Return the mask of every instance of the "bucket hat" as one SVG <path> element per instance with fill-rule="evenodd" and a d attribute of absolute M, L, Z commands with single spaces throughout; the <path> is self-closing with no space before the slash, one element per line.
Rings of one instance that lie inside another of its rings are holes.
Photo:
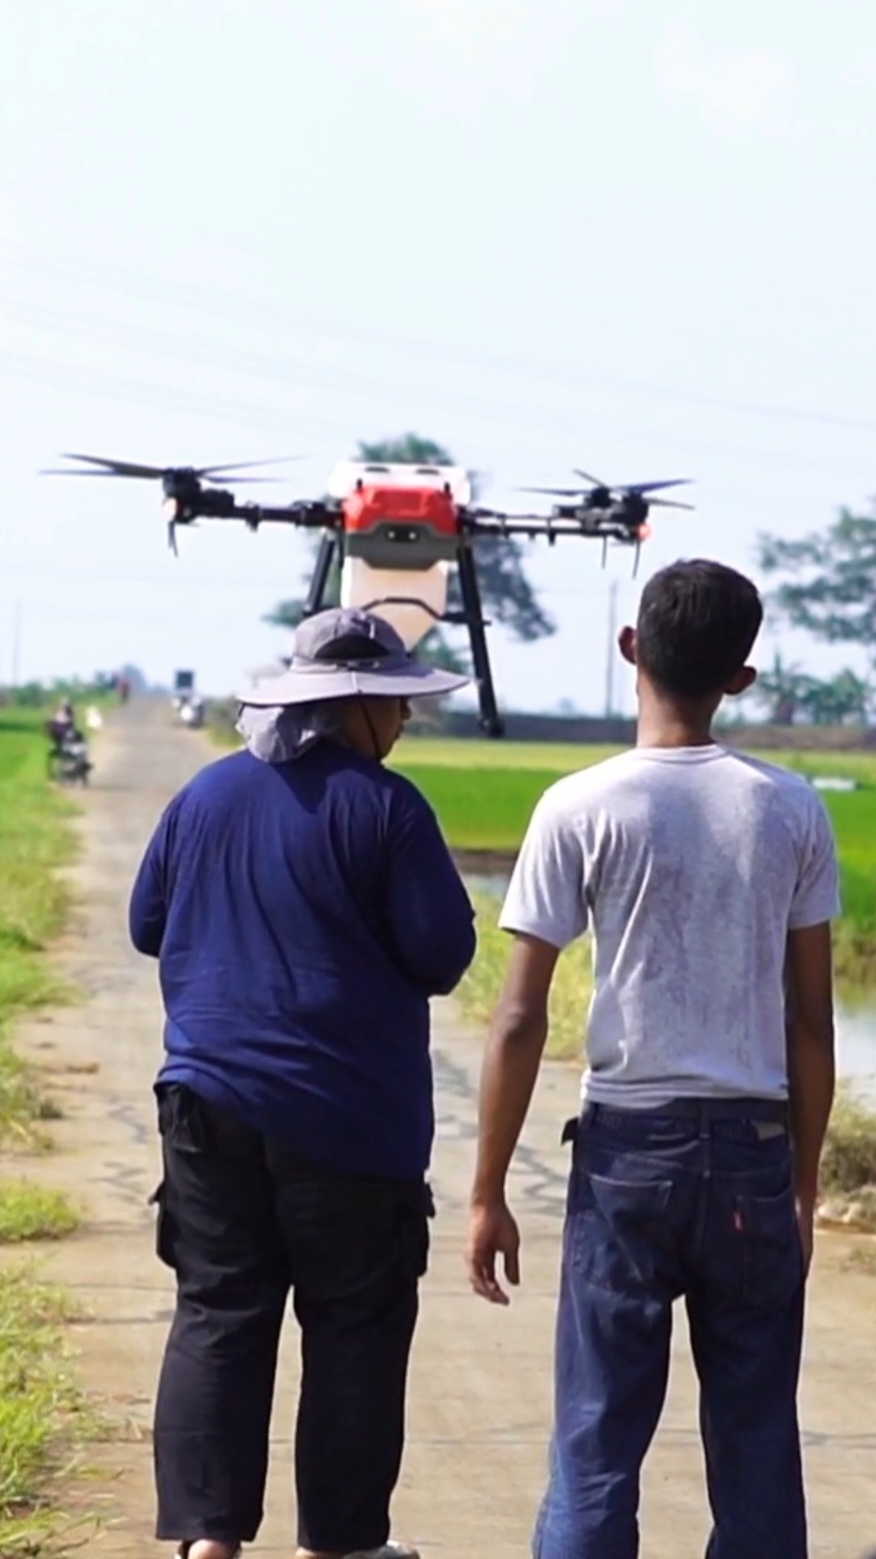
<path fill-rule="evenodd" d="M 447 694 L 469 684 L 470 678 L 430 667 L 414 660 L 391 623 L 373 613 L 358 608 L 330 608 L 304 620 L 295 631 L 292 656 L 286 672 L 238 695 L 238 702 L 249 707 L 286 707 L 360 695 L 409 698 Z"/>

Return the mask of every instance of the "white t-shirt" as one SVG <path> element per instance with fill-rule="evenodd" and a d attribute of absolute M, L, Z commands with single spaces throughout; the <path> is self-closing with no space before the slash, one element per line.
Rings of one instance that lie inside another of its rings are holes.
<path fill-rule="evenodd" d="M 787 930 L 823 923 L 839 913 L 837 861 L 831 828 L 821 800 L 805 779 L 717 745 L 692 748 L 638 748 L 560 780 L 546 792 L 534 811 L 499 918 L 502 928 L 531 935 L 562 949 L 592 927 L 595 985 L 587 1027 L 586 1099 L 632 1107 L 658 1106 L 677 1096 L 748 1096 L 787 1097 L 783 981 Z"/>

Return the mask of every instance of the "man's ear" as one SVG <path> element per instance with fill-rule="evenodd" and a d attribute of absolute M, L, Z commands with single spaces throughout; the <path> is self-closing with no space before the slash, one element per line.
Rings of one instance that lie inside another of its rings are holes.
<path fill-rule="evenodd" d="M 634 628 L 630 626 L 625 626 L 620 631 L 617 642 L 622 657 L 629 664 L 635 666 L 637 662 L 636 649 L 636 633 Z"/>
<path fill-rule="evenodd" d="M 757 672 L 753 666 L 743 666 L 726 684 L 724 689 L 725 695 L 738 696 L 749 690 L 756 680 Z"/>

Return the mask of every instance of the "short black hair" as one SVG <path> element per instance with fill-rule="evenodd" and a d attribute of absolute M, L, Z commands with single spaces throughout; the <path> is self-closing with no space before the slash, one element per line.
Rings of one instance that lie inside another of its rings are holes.
<path fill-rule="evenodd" d="M 720 692 L 730 678 L 744 666 L 763 620 L 763 604 L 753 581 L 729 567 L 710 560 L 682 560 L 660 570 L 647 582 L 641 597 L 637 623 L 637 662 L 650 679 L 665 692 L 681 697 L 699 699 Z"/>

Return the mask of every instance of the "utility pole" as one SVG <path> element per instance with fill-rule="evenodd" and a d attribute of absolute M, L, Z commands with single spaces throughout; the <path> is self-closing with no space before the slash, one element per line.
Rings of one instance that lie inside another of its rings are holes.
<path fill-rule="evenodd" d="M 614 714 L 614 675 L 616 654 L 618 582 L 615 578 L 610 584 L 609 597 L 608 628 L 606 652 L 605 687 L 605 718 L 610 719 Z"/>

